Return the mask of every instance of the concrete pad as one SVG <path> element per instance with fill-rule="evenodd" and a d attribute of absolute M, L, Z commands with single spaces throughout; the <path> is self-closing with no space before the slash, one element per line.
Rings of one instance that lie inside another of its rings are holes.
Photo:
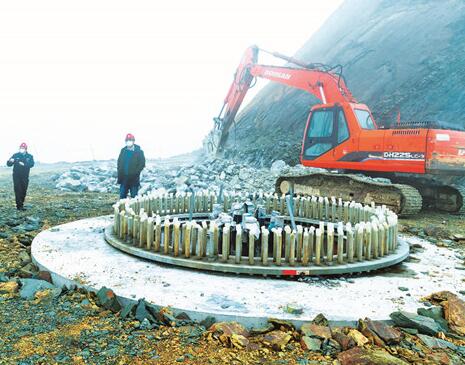
<path fill-rule="evenodd" d="M 185 311 L 194 319 L 202 319 L 209 315 L 214 316 L 218 320 L 237 320 L 248 326 L 256 326 L 264 323 L 270 317 L 291 320 L 298 325 L 303 321 L 311 320 L 319 313 L 338 323 L 352 323 L 360 318 L 368 317 L 379 320 L 388 320 L 390 313 L 396 310 L 416 311 L 422 304 L 420 298 L 435 291 L 448 290 L 454 292 L 463 289 L 463 271 L 455 268 L 461 264 L 454 251 L 444 248 L 439 248 L 426 241 L 416 238 L 409 238 L 409 242 L 421 244 L 425 251 L 413 254 L 421 262 L 405 262 L 394 267 L 383 271 L 345 278 L 331 279 L 310 278 L 308 282 L 268 278 L 218 274 L 174 267 L 147 261 L 123 253 L 104 242 L 103 229 L 110 224 L 111 218 L 107 216 L 77 221 L 52 228 L 37 235 L 32 244 L 32 260 L 42 269 L 50 271 L 54 282 L 60 285 L 78 284 L 94 290 L 105 286 L 113 289 L 117 295 L 130 300 L 144 298 L 149 302 L 159 306 L 171 306 L 175 312 Z M 301 315 L 289 314 L 284 310 L 288 305 L 304 309 Z M 398 287 L 406 287 L 409 291 L 401 291 Z"/>

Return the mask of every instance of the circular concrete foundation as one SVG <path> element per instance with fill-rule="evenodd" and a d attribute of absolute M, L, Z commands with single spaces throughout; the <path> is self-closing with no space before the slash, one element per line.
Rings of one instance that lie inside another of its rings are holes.
<path fill-rule="evenodd" d="M 181 257 L 175 257 L 168 255 L 137 247 L 130 243 L 122 240 L 114 234 L 112 224 L 105 228 L 104 232 L 105 240 L 112 246 L 119 250 L 137 257 L 164 264 L 174 265 L 180 267 L 231 274 L 257 275 L 277 277 L 294 276 L 325 276 L 368 272 L 392 266 L 405 260 L 409 254 L 409 244 L 404 240 L 400 239 L 396 250 L 388 255 L 375 259 L 343 264 L 334 264 L 310 265 L 304 266 L 298 265 L 290 266 L 286 263 L 281 266 L 264 266 L 257 263 L 253 265 L 245 264 L 237 265 L 231 260 L 227 263 L 216 261 L 201 260 L 197 257 L 193 257 L 189 259 Z M 243 257 L 242 262 L 247 261 Z"/>
<path fill-rule="evenodd" d="M 95 291 L 104 286 L 112 288 L 118 296 L 127 300 L 143 299 L 157 306 L 170 306 L 175 313 L 183 311 L 199 321 L 207 316 L 213 316 L 218 320 L 236 320 L 248 326 L 262 325 L 270 317 L 291 320 L 296 324 L 313 319 L 320 312 L 336 323 L 350 324 L 360 318 L 369 317 L 373 319 L 387 320 L 391 312 L 399 309 L 414 312 L 421 305 L 420 298 L 432 292 L 443 290 L 457 291 L 462 283 L 463 271 L 454 268 L 461 263 L 452 250 L 439 248 L 425 241 L 415 238 L 409 240 L 422 246 L 421 252 L 416 252 L 410 260 L 383 271 L 342 278 L 311 278 L 308 282 L 238 275 L 219 274 L 179 268 L 149 261 L 125 254 L 106 243 L 104 237 L 104 229 L 112 221 L 110 216 L 82 220 L 58 226 L 42 232 L 34 239 L 32 247 L 33 260 L 41 268 L 51 272 L 56 285 L 79 285 Z M 285 309 L 290 307 L 300 309 L 304 312 L 300 315 L 289 314 Z M 404 292 L 400 287 L 409 289 Z"/>

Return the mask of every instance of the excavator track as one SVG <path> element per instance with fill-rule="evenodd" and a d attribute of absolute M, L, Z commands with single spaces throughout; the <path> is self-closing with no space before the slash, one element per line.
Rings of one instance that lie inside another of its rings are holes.
<path fill-rule="evenodd" d="M 282 176 L 277 179 L 275 185 L 276 192 L 281 193 L 287 193 L 293 185 L 293 193 L 300 194 L 332 196 L 346 200 L 353 200 L 367 204 L 371 204 L 373 202 L 378 205 L 385 205 L 401 216 L 408 216 L 417 214 L 422 208 L 422 197 L 419 191 L 415 187 L 404 184 L 394 184 L 371 178 L 357 175 L 326 172 L 310 172 L 305 174 L 296 176 Z"/>
<path fill-rule="evenodd" d="M 401 210 L 398 214 L 402 216 L 409 216 L 417 214 L 422 208 L 423 203 L 422 201 L 422 197 L 419 191 L 415 188 L 409 185 L 403 184 L 393 184 L 393 186 L 397 187 L 401 194 Z"/>
<path fill-rule="evenodd" d="M 456 189 L 458 194 L 460 195 L 460 199 L 462 203 L 461 205 L 454 213 L 463 215 L 464 213 L 465 215 L 465 188 L 461 186 L 456 185 L 452 185 L 452 187 Z"/>
<path fill-rule="evenodd" d="M 404 184 L 408 186 L 412 186 L 421 194 L 423 201 L 423 208 L 447 212 L 453 214 L 465 214 L 465 187 L 457 184 L 452 181 L 442 180 L 432 177 L 427 178 L 411 176 L 403 177 L 394 176 L 389 179 L 395 184 Z"/>

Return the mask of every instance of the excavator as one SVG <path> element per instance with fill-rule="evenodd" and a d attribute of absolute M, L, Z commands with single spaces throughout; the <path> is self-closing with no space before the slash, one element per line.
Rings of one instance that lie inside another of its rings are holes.
<path fill-rule="evenodd" d="M 368 106 L 357 101 L 348 88 L 342 74 L 342 66 L 331 67 L 323 64 L 309 64 L 276 52 L 268 52 L 251 45 L 245 52 L 238 67 L 218 117 L 214 118 L 214 128 L 203 142 L 208 154 L 218 155 L 222 153 L 227 136 L 245 96 L 257 78 L 261 78 L 306 91 L 319 99 L 322 103 L 313 106 L 307 119 L 300 155 L 301 164 L 308 167 L 321 168 L 325 170 L 311 169 L 297 176 L 280 176 L 276 181 L 276 192 L 331 196 L 348 200 L 385 205 L 402 216 L 416 215 L 425 205 L 433 209 L 455 213 L 465 213 L 465 189 L 456 183 L 465 173 L 465 131 L 446 129 L 434 122 L 400 122 L 400 118 L 392 126 L 386 127 L 377 124 Z M 286 66 L 263 65 L 257 63 L 259 51 L 266 52 L 286 62 Z"/>

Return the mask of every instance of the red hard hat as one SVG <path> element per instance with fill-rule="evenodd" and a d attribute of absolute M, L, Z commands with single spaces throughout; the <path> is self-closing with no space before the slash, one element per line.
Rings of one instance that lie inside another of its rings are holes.
<path fill-rule="evenodd" d="M 126 136 L 125 141 L 131 140 L 134 141 L 135 139 L 134 135 L 130 133 L 129 132 Z"/>
<path fill-rule="evenodd" d="M 27 144 L 24 142 L 20 144 L 20 148 L 28 149 L 27 148 Z"/>

